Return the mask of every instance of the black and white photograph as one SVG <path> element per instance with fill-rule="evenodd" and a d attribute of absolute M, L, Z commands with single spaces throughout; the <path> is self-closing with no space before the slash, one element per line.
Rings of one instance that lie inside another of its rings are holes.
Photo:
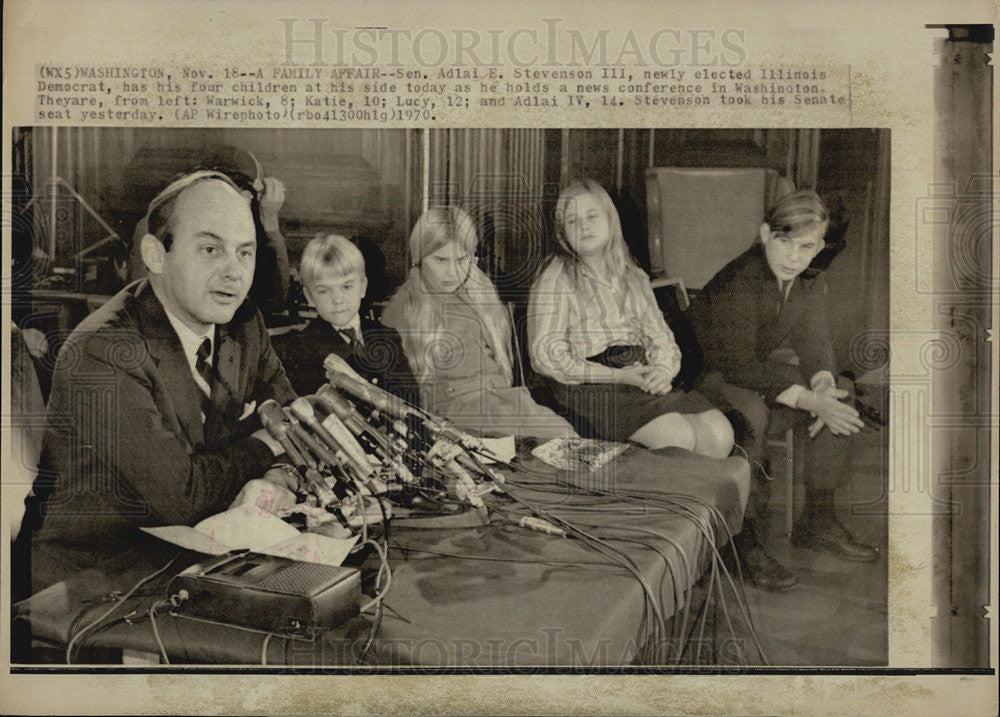
<path fill-rule="evenodd" d="M 15 165 L 24 169 L 15 233 L 15 337 L 25 420 L 20 422 L 25 501 L 13 557 L 15 663 L 388 665 L 393 667 L 526 668 L 661 666 L 870 666 L 887 664 L 886 478 L 889 377 L 884 355 L 867 344 L 888 328 L 889 132 L 885 130 L 669 129 L 212 130 L 32 127 L 14 131 Z"/>
<path fill-rule="evenodd" d="M 998 373 L 998 272 L 995 5 L 987 0 L 708 3 L 432 2 L 13 0 L 5 4 L 0 401 L 0 711 L 5 713 L 584 714 L 995 714 Z"/>

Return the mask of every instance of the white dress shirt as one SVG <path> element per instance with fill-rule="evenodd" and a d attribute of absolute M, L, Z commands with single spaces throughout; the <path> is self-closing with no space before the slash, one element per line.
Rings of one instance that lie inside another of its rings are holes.
<path fill-rule="evenodd" d="M 354 317 L 345 327 L 334 327 L 340 334 L 345 341 L 350 341 L 350 336 L 344 333 L 344 329 L 351 329 L 354 331 L 356 341 L 361 345 L 365 345 L 361 328 L 360 316 L 356 313 Z"/>
<path fill-rule="evenodd" d="M 164 310 L 169 321 L 177 334 L 188 362 L 193 377 L 197 385 L 207 396 L 211 396 L 211 389 L 197 370 L 197 352 L 202 343 L 206 338 L 210 341 L 211 351 L 209 358 L 210 364 L 214 355 L 214 346 L 215 324 L 211 325 L 206 335 L 198 335 L 176 317 L 164 306 Z"/>

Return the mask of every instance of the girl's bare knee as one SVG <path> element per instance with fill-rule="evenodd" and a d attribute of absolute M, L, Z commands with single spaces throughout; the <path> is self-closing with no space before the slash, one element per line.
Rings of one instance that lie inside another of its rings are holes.
<path fill-rule="evenodd" d="M 672 413 L 659 416 L 643 426 L 630 436 L 631 440 L 651 449 L 676 447 L 694 451 L 696 446 L 696 436 L 694 428 L 687 418 L 677 413 Z"/>
<path fill-rule="evenodd" d="M 709 413 L 714 430 L 716 436 L 725 452 L 724 455 L 728 455 L 734 444 L 735 438 L 732 425 L 722 412 L 718 410 L 714 410 Z"/>
<path fill-rule="evenodd" d="M 732 427 L 728 420 L 720 411 L 713 409 L 691 417 L 696 427 L 695 431 L 697 439 L 697 451 L 706 455 L 721 458 L 728 456 L 734 443 L 734 435 Z"/>

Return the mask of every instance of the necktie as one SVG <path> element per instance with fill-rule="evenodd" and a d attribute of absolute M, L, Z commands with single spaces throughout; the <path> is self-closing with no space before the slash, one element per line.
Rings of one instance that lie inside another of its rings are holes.
<path fill-rule="evenodd" d="M 780 314 L 786 299 L 788 286 L 790 283 L 790 281 L 783 280 L 779 280 L 779 285 L 780 297 L 777 303 L 776 309 L 776 313 Z"/>
<path fill-rule="evenodd" d="M 339 329 L 340 333 L 344 335 L 348 340 L 349 344 L 355 347 L 360 343 L 356 332 L 354 328 L 350 327 L 347 327 Z"/>
<path fill-rule="evenodd" d="M 211 356 L 212 351 L 210 340 L 206 337 L 199 347 L 196 353 L 196 369 L 198 373 L 208 386 L 209 390 L 202 401 L 202 414 L 207 417 L 209 408 L 211 404 L 212 371 Z"/>

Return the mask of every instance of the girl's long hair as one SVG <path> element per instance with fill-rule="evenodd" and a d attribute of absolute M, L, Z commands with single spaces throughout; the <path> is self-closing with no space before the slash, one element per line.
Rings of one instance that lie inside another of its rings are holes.
<path fill-rule="evenodd" d="M 471 351 L 470 342 L 480 342 L 480 337 L 445 335 L 447 327 L 446 298 L 453 296 L 465 303 L 474 311 L 495 351 L 497 360 L 508 379 L 512 380 L 512 361 L 510 345 L 510 324 L 507 312 L 489 278 L 475 263 L 478 238 L 473 220 L 465 210 L 452 206 L 430 207 L 416 222 L 409 238 L 410 267 L 407 279 L 390 300 L 383 314 L 384 322 L 400 331 L 404 349 L 415 376 L 421 383 L 433 380 L 438 357 L 454 351 Z M 472 262 L 465 282 L 451 295 L 442 295 L 431 291 L 422 279 L 421 266 L 426 257 L 453 242 L 470 256 Z"/>
<path fill-rule="evenodd" d="M 543 265 L 543 270 L 554 263 L 560 264 L 572 279 L 574 286 L 579 290 L 581 286 L 579 280 L 581 257 L 571 245 L 566 234 L 564 226 L 565 216 L 579 197 L 589 194 L 594 197 L 607 216 L 610 229 L 610 237 L 605 250 L 606 264 L 612 278 L 621 279 L 628 283 L 630 290 L 640 288 L 635 282 L 648 282 L 648 277 L 639 266 L 632 255 L 624 239 L 620 218 L 613 201 L 604 188 L 592 179 L 579 179 L 573 181 L 563 189 L 558 198 L 555 209 L 555 226 L 556 244 L 549 258 Z"/>

